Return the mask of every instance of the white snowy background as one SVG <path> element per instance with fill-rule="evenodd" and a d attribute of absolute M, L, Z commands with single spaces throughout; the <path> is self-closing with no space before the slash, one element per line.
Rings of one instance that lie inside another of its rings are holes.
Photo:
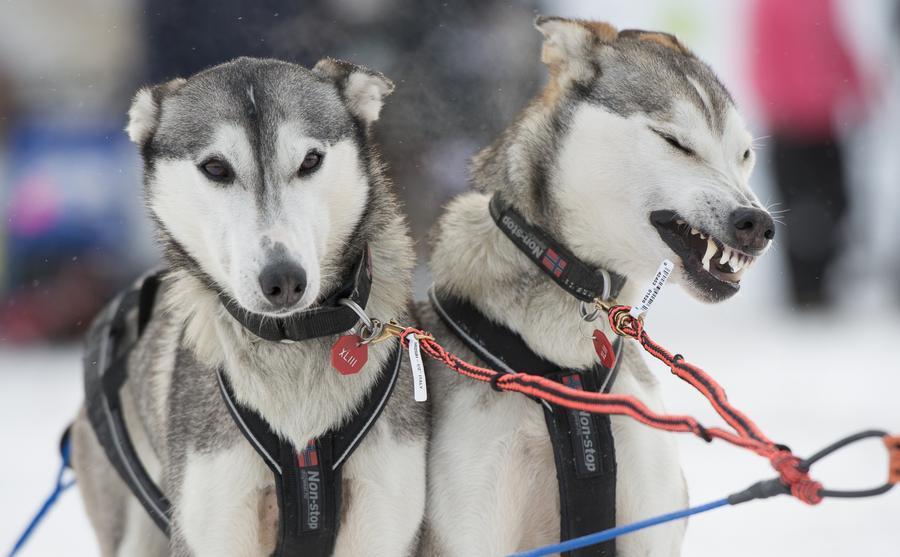
<path fill-rule="evenodd" d="M 861 179 L 854 190 L 852 250 L 842 263 L 843 289 L 837 292 L 840 304 L 827 312 L 799 314 L 782 305 L 784 277 L 778 246 L 747 275 L 742 293 L 726 304 L 707 307 L 687 298 L 676 286 L 665 289 L 648 317 L 647 328 L 657 341 L 705 368 L 725 386 L 733 403 L 748 413 L 773 438 L 805 456 L 843 435 L 874 427 L 900 433 L 900 301 L 900 281 L 887 271 L 895 270 L 898 256 L 896 215 L 900 207 L 896 150 L 899 128 L 896 79 L 885 74 L 889 93 L 874 122 L 859 134 L 854 168 Z M 82 396 L 79 346 L 59 348 L 0 349 L 0 551 L 6 551 L 50 489 L 59 463 L 57 445 L 59 434 L 78 409 Z M 900 557 L 900 488 L 882 497 L 856 501 L 830 500 L 812 508 L 785 497 L 718 510 L 691 520 L 684 548 L 686 557 L 755 556 L 762 555 L 804 557 L 843 556 Z M 741 64 L 743 2 L 706 0 L 628 2 L 569 0 L 554 4 L 556 14 L 602 17 L 621 27 L 661 28 L 675 31 L 719 72 L 753 122 L 753 103 Z M 773 474 L 767 463 L 758 457 L 722 443 L 707 444 L 691 436 L 681 436 L 682 461 L 694 504 L 716 499 Z M 53 510 L 22 554 L 26 556 L 92 556 L 98 554 L 77 493 L 72 490 Z M 861 487 L 883 482 L 887 471 L 884 449 L 872 440 L 835 457 L 814 470 L 814 475 L 832 487 Z M 847 35 L 861 53 L 886 52 L 887 27 L 880 24 L 890 3 L 884 0 L 843 2 Z M 700 396 L 657 364 L 652 364 L 662 383 L 670 412 L 695 414 L 708 424 L 719 423 Z M 774 200 L 767 180 L 764 146 L 755 185 L 764 201 Z M 418 284 L 420 292 L 428 280 L 423 277 Z"/>

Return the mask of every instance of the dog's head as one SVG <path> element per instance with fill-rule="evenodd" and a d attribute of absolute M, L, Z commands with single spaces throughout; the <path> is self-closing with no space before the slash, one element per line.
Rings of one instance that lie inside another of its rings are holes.
<path fill-rule="evenodd" d="M 744 270 L 767 249 L 774 234 L 773 220 L 747 185 L 755 157 L 749 135 L 730 95 L 709 67 L 669 34 L 631 30 L 619 32 L 606 23 L 539 17 L 535 24 L 544 37 L 542 59 L 550 68 L 550 83 L 537 103 L 550 115 L 556 160 L 545 169 L 547 188 L 542 194 L 557 216 L 559 233 L 573 248 L 629 277 L 650 276 L 663 258 L 674 259 L 678 270 L 673 276 L 691 293 L 704 301 L 722 301 L 737 292 Z"/>
<path fill-rule="evenodd" d="M 312 70 L 286 62 L 241 58 L 186 78 L 139 90 L 129 111 L 128 136 L 140 146 L 145 165 L 145 193 L 150 211 L 159 228 L 170 265 L 187 271 L 234 299 L 244 310 L 267 315 L 284 315 L 306 308 L 338 280 L 334 266 L 367 207 L 370 184 L 367 138 L 370 125 L 377 119 L 384 99 L 394 85 L 380 74 L 359 66 L 330 59 L 321 60 Z"/>

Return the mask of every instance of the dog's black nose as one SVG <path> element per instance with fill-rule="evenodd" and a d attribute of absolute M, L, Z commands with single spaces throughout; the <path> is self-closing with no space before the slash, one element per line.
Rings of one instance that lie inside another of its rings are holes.
<path fill-rule="evenodd" d="M 732 213 L 731 218 L 739 248 L 752 251 L 763 249 L 775 235 L 774 221 L 768 212 L 757 208 L 749 207 L 740 207 Z"/>
<path fill-rule="evenodd" d="M 280 261 L 266 266 L 260 274 L 258 280 L 264 296 L 274 305 L 280 308 L 288 308 L 297 303 L 304 293 L 306 286 L 306 274 L 303 268 L 294 263 L 286 261 Z"/>

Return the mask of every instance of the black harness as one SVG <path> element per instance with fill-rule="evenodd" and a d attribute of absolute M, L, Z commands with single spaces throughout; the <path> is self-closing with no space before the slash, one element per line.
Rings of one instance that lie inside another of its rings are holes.
<path fill-rule="evenodd" d="M 560 539 L 565 540 L 616 527 L 616 466 L 615 449 L 609 416 L 559 408 L 542 401 L 548 433 L 553 447 L 559 489 L 560 511 Z M 554 379 L 571 388 L 608 393 L 616 378 L 623 342 L 618 336 L 614 343 L 615 363 L 610 370 L 599 363 L 588 369 L 566 369 L 535 354 L 518 334 L 486 317 L 469 301 L 432 290 L 429 294 L 431 304 L 438 316 L 468 348 L 498 372 L 525 372 Z M 512 207 L 495 195 L 490 202 L 490 212 L 497 224 L 518 248 L 522 251 L 562 288 L 583 302 L 592 302 L 595 298 L 608 299 L 615 297 L 624 283 L 624 278 L 604 270 L 594 270 L 557 242 L 547 233 L 532 225 Z M 611 557 L 615 555 L 615 541 L 611 540 L 602 544 L 565 553 L 572 557 Z"/>
<path fill-rule="evenodd" d="M 341 499 L 341 467 L 369 432 L 390 398 L 399 372 L 402 354 L 398 344 L 376 383 L 347 424 L 327 432 L 299 449 L 277 435 L 258 413 L 237 401 L 223 369 L 217 370 L 217 379 L 222 397 L 236 425 L 274 474 L 279 511 L 279 531 L 274 555 L 297 555 L 323 557 L 332 555 L 339 527 Z M 168 536 L 171 532 L 171 504 L 147 472 L 136 452 L 124 422 L 120 393 L 128 375 L 128 357 L 149 322 L 162 276 L 158 271 L 147 276 L 138 285 L 120 295 L 101 317 L 88 341 L 85 359 L 85 393 L 88 419 L 109 461 L 158 527 Z M 300 340 L 345 332 L 356 324 L 359 316 L 351 309 L 337 302 L 347 297 L 364 308 L 371 288 L 371 272 L 368 251 L 364 251 L 349 280 L 319 307 L 288 320 L 263 320 L 243 312 L 228 310 L 249 329 L 266 340 Z M 227 308 L 230 301 L 222 298 Z"/>

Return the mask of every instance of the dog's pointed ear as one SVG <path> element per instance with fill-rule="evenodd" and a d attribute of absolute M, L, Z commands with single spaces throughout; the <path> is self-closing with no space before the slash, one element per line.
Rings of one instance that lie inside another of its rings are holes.
<path fill-rule="evenodd" d="M 579 82 L 592 78 L 596 70 L 595 56 L 597 47 L 615 41 L 619 32 L 611 25 L 607 23 L 547 16 L 538 16 L 535 20 L 534 24 L 544 37 L 541 59 L 549 68 L 554 79 L 564 82 L 572 81 Z"/>
<path fill-rule="evenodd" d="M 344 61 L 331 58 L 324 58 L 315 65 L 312 71 L 320 77 L 334 82 L 346 102 L 350 112 L 367 124 L 377 121 L 385 98 L 394 90 L 393 82 L 380 73 L 359 65 Z"/>
<path fill-rule="evenodd" d="M 141 88 L 135 95 L 128 113 L 128 123 L 125 129 L 131 141 L 138 145 L 143 146 L 152 135 L 158 124 L 160 107 L 164 97 L 178 90 L 186 81 L 180 77 L 158 85 Z"/>
<path fill-rule="evenodd" d="M 638 40 L 651 42 L 655 43 L 679 53 L 690 57 L 694 57 L 692 51 L 682 44 L 675 35 L 663 32 L 648 31 L 636 29 L 628 29 L 620 32 L 618 36 L 624 39 L 632 38 Z"/>

